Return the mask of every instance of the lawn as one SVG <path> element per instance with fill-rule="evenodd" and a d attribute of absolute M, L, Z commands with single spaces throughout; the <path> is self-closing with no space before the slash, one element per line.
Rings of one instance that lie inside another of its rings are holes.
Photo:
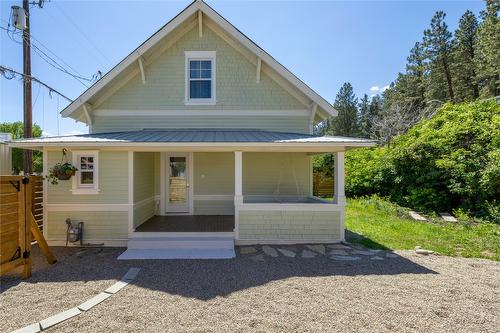
<path fill-rule="evenodd" d="M 346 236 L 348 241 L 355 243 L 360 243 L 371 248 L 412 249 L 418 246 L 438 252 L 442 255 L 484 258 L 500 261 L 500 226 L 489 223 L 468 223 L 464 222 L 454 223 L 438 222 L 438 218 L 431 222 L 418 222 L 407 218 L 404 210 L 386 201 L 376 198 L 352 199 L 348 200 L 346 211 L 346 227 L 349 231 Z"/>

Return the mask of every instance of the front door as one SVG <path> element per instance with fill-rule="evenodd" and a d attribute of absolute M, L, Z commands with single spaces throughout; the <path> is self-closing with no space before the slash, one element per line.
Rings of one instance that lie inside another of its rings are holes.
<path fill-rule="evenodd" d="M 189 167 L 188 154 L 173 154 L 167 156 L 167 213 L 189 213 L 189 204 L 190 200 L 189 195 Z"/>

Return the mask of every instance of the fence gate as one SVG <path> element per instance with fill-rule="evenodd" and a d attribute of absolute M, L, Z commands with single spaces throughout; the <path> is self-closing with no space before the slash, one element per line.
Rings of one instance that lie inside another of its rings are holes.
<path fill-rule="evenodd" d="M 30 256 L 31 246 L 32 193 L 29 178 L 21 176 L 0 176 L 0 276 L 19 266 L 24 266 L 23 273 L 24 278 L 31 276 L 31 260 Z"/>

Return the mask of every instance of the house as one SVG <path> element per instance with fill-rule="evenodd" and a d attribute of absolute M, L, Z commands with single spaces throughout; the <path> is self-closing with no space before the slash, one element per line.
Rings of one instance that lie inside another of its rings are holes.
<path fill-rule="evenodd" d="M 344 152 L 351 148 L 371 146 L 373 142 L 363 139 L 312 135 L 314 124 L 338 114 L 330 104 L 206 4 L 199 0 L 192 3 L 141 45 L 61 112 L 62 116 L 86 123 L 90 134 L 17 140 L 10 146 L 43 151 L 44 173 L 66 157 L 78 170 L 71 180 L 54 185 L 44 182 L 44 234 L 50 245 L 64 245 L 66 241 L 66 219 L 84 222 L 84 243 L 129 247 L 121 258 L 217 258 L 234 256 L 234 244 L 334 243 L 344 240 Z M 335 154 L 335 193 L 333 203 L 312 196 L 312 155 L 326 152 Z"/>

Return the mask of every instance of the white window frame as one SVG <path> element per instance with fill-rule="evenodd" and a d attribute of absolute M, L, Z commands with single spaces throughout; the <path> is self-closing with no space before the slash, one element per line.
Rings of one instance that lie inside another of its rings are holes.
<path fill-rule="evenodd" d="M 185 51 L 185 105 L 216 105 L 216 51 Z M 211 98 L 198 98 L 190 99 L 190 84 L 189 62 L 192 60 L 207 60 L 212 62 L 212 67 L 211 74 L 212 72 L 211 83 L 211 92 L 212 94 Z"/>
<path fill-rule="evenodd" d="M 99 189 L 99 156 L 98 151 L 81 151 L 77 150 L 72 152 L 72 163 L 77 169 L 75 176 L 72 177 L 72 194 L 98 194 L 100 190 Z M 94 183 L 90 185 L 91 184 L 81 184 L 80 181 L 81 177 L 80 164 L 80 157 L 93 157 L 93 161 L 94 169 L 93 168 L 94 176 Z"/>

